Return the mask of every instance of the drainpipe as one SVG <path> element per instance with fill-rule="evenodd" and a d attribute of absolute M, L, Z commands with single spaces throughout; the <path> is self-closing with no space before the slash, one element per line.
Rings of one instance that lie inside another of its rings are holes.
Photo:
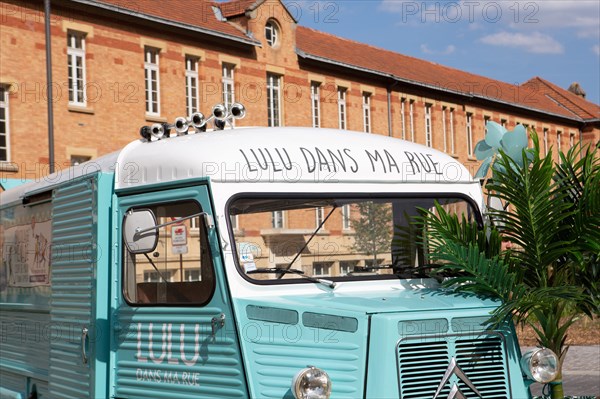
<path fill-rule="evenodd" d="M 54 143 L 53 120 L 53 103 L 52 80 L 52 69 L 51 46 L 50 17 L 50 0 L 44 0 L 45 24 L 46 54 L 46 67 L 47 89 L 48 138 L 49 164 L 49 169 L 50 173 L 54 173 Z"/>

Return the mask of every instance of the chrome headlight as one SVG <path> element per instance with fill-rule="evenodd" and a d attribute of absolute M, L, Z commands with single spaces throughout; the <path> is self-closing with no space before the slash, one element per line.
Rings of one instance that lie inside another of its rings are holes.
<path fill-rule="evenodd" d="M 308 366 L 310 367 L 300 370 L 292 380 L 292 393 L 296 399 L 329 399 L 331 392 L 331 380 L 326 372 L 316 367 Z"/>
<path fill-rule="evenodd" d="M 558 356 L 551 350 L 546 348 L 536 348 L 527 352 L 522 356 L 520 364 L 523 371 L 529 379 L 542 383 L 548 383 L 554 380 L 558 374 L 559 364 Z"/>

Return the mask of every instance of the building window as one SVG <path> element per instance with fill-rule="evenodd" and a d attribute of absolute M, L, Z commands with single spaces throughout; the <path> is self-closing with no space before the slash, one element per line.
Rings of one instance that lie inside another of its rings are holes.
<path fill-rule="evenodd" d="M 363 110 L 363 120 L 364 132 L 370 133 L 371 131 L 371 95 L 372 94 L 364 92 L 362 98 L 363 96 L 363 102 L 362 106 Z"/>
<path fill-rule="evenodd" d="M 174 282 L 174 271 L 168 271 L 161 273 L 154 271 L 144 271 L 143 278 L 144 282 L 149 283 L 154 283 L 163 282 L 161 283 L 170 282 Z"/>
<path fill-rule="evenodd" d="M 447 140 L 447 125 L 446 121 L 447 115 L 447 107 L 443 105 L 442 110 L 442 120 L 443 140 L 443 150 L 446 154 L 448 149 Z"/>
<path fill-rule="evenodd" d="M 313 276 L 328 276 L 330 275 L 331 263 L 327 262 L 314 262 L 313 265 Z"/>
<path fill-rule="evenodd" d="M 575 146 L 575 135 L 574 133 L 570 133 L 569 138 L 569 147 L 572 148 Z"/>
<path fill-rule="evenodd" d="M 450 108 L 449 115 L 450 135 L 450 152 L 451 154 L 455 154 L 455 139 L 454 118 L 454 108 Z"/>
<path fill-rule="evenodd" d="M 432 105 L 430 104 L 425 104 L 425 128 L 426 144 L 428 147 L 432 147 L 432 119 L 431 115 L 432 109 Z"/>
<path fill-rule="evenodd" d="M 341 129 L 345 129 L 347 128 L 346 117 L 346 98 L 347 90 L 346 88 L 338 87 L 338 108 L 339 124 L 339 128 Z"/>
<path fill-rule="evenodd" d="M 198 58 L 191 56 L 186 56 L 185 60 L 186 92 L 186 110 L 188 116 L 194 113 L 199 111 L 198 101 L 199 97 L 198 90 Z"/>
<path fill-rule="evenodd" d="M 9 161 L 9 151 L 10 147 L 9 138 L 9 119 L 8 86 L 4 86 L 0 85 L 0 162 Z"/>
<path fill-rule="evenodd" d="M 312 124 L 314 128 L 320 128 L 320 84 L 316 82 L 311 82 L 311 98 L 312 120 Z"/>
<path fill-rule="evenodd" d="M 414 142 L 415 140 L 414 120 L 414 100 L 410 100 L 409 103 L 409 121 L 410 129 L 411 141 Z"/>
<path fill-rule="evenodd" d="M 228 109 L 235 102 L 234 81 L 234 72 L 235 66 L 231 64 L 222 63 L 222 81 L 223 103 Z"/>
<path fill-rule="evenodd" d="M 345 276 L 353 272 L 355 267 L 358 263 L 355 261 L 340 261 L 339 265 L 340 269 L 340 276 Z"/>
<path fill-rule="evenodd" d="M 234 230 L 238 230 L 239 226 L 239 215 L 231 215 L 230 218 L 231 229 Z"/>
<path fill-rule="evenodd" d="M 159 50 L 154 48 L 145 47 L 145 62 L 144 66 L 145 70 L 145 82 L 146 104 L 146 113 L 152 115 L 160 115 L 160 94 L 159 71 Z"/>
<path fill-rule="evenodd" d="M 284 224 L 284 216 L 283 211 L 276 211 L 272 212 L 272 227 L 275 228 L 283 228 Z"/>
<path fill-rule="evenodd" d="M 316 227 L 322 226 L 321 225 L 322 222 L 323 224 L 325 213 L 324 207 L 317 207 L 316 209 L 315 207 L 316 215 Z"/>
<path fill-rule="evenodd" d="M 561 151 L 562 131 L 557 131 L 557 152 L 559 164 L 563 163 L 562 162 L 560 156 Z"/>
<path fill-rule="evenodd" d="M 200 270 L 198 269 L 185 269 L 184 272 L 184 281 L 190 282 L 199 281 L 200 281 Z"/>
<path fill-rule="evenodd" d="M 466 116 L 466 129 L 467 149 L 468 155 L 470 158 L 473 154 L 473 147 L 472 126 L 472 113 L 467 113 Z"/>
<path fill-rule="evenodd" d="M 488 116 L 484 116 L 484 134 L 487 134 L 488 130 L 487 123 L 488 125 L 488 123 L 491 119 L 492 118 Z"/>
<path fill-rule="evenodd" d="M 268 73 L 267 76 L 267 99 L 268 121 L 268 127 L 276 127 L 281 126 L 281 98 L 280 94 L 281 88 L 281 77 L 278 75 Z"/>
<path fill-rule="evenodd" d="M 271 20 L 266 23 L 265 28 L 265 36 L 267 43 L 270 47 L 276 47 L 279 43 L 279 29 L 277 25 L 274 21 Z"/>
<path fill-rule="evenodd" d="M 351 226 L 351 212 L 350 205 L 347 204 L 342 206 L 342 229 L 345 230 L 350 230 Z"/>
<path fill-rule="evenodd" d="M 406 99 L 402 97 L 401 102 L 401 137 L 404 141 L 406 138 L 406 122 L 405 118 L 406 106 L 405 108 Z"/>
<path fill-rule="evenodd" d="M 88 161 L 91 160 L 91 156 L 79 155 L 71 155 L 70 158 L 70 162 L 71 166 L 76 166 Z"/>
<path fill-rule="evenodd" d="M 82 106 L 86 106 L 85 86 L 86 82 L 85 71 L 85 34 L 83 33 L 69 31 L 67 35 L 67 48 L 68 70 L 69 103 L 73 105 Z"/>
<path fill-rule="evenodd" d="M 548 153 L 548 128 L 544 128 L 543 131 L 543 137 L 544 151 L 544 155 L 547 155 Z"/>

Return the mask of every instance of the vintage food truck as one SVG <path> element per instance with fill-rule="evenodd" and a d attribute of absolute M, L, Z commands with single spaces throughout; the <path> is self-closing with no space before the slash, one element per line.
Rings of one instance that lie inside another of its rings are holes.
<path fill-rule="evenodd" d="M 141 128 L 142 138 L 114 153 L 3 192 L 0 197 L 2 264 L 0 270 L 0 398 L 299 398 L 527 398 L 531 378 L 544 382 L 553 371 L 552 354 L 541 348 L 522 358 L 512 325 L 490 330 L 484 323 L 497 302 L 440 289 L 438 282 L 422 274 L 428 254 L 411 222 L 421 209 L 434 209 L 435 203 L 484 225 L 485 205 L 479 183 L 453 158 L 431 148 L 383 136 L 324 129 L 292 128 L 249 128 L 221 129 L 234 117 L 244 116 L 244 107 L 235 104 L 230 110 L 218 105 L 209 119 L 199 113 L 171 124 Z M 210 119 L 217 122 L 215 131 L 204 131 Z"/>

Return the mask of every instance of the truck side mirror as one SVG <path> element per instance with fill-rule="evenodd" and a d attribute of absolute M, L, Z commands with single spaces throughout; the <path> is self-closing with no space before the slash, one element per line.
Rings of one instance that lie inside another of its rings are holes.
<path fill-rule="evenodd" d="M 129 210 L 125 217 L 123 225 L 123 237 L 127 248 L 130 253 L 139 254 L 149 253 L 154 251 L 158 242 L 158 233 L 156 217 L 152 211 L 148 209 Z"/>

